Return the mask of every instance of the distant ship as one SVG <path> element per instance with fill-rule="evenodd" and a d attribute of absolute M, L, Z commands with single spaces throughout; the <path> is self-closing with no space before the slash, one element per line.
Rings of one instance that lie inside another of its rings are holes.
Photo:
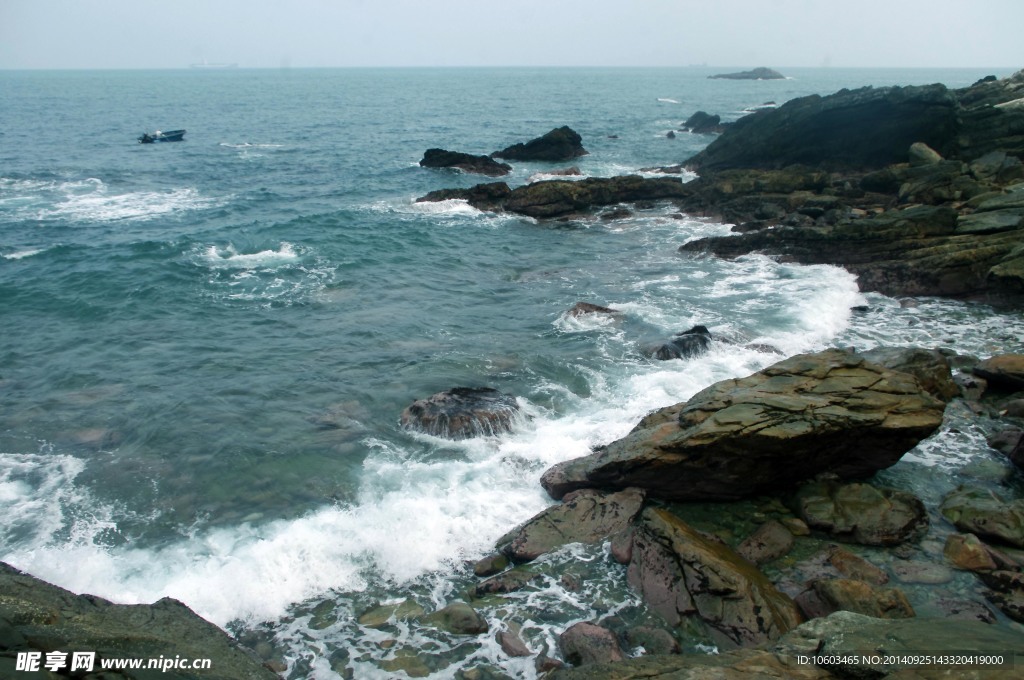
<path fill-rule="evenodd" d="M 209 62 L 205 59 L 200 63 L 194 63 L 190 65 L 190 68 L 199 69 L 221 69 L 238 68 L 238 63 L 213 63 Z"/>

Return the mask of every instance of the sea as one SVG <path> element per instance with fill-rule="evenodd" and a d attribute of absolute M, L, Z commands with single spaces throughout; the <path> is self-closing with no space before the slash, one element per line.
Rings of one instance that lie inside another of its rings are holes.
<path fill-rule="evenodd" d="M 611 217 L 549 222 L 479 211 L 461 201 L 415 202 L 434 189 L 472 186 L 489 178 L 417 165 L 428 147 L 486 154 L 567 124 L 579 133 L 590 155 L 563 164 L 516 162 L 507 182 L 519 186 L 575 164 L 584 177 L 610 177 L 686 161 L 714 137 L 672 131 L 699 109 L 732 121 L 759 107 L 846 88 L 936 83 L 958 88 L 1013 69 L 786 69 L 784 81 L 709 80 L 713 68 L 687 68 L 323 69 L 0 71 L 0 559 L 67 589 L 130 604 L 172 596 L 253 647 L 289 678 L 454 678 L 474 668 L 513 678 L 537 678 L 533 659 L 506 656 L 492 633 L 514 629 L 534 652 L 558 657 L 557 635 L 574 622 L 607 618 L 643 622 L 651 619 L 605 546 L 570 546 L 538 561 L 538 581 L 528 590 L 476 602 L 492 634 L 464 637 L 395 617 L 384 625 L 360 625 L 359 616 L 382 605 L 434 611 L 468 596 L 474 561 L 491 553 L 498 538 L 552 503 L 537 481 L 544 469 L 625 435 L 648 411 L 681 401 L 718 380 L 747 375 L 793 354 L 838 346 L 866 349 L 881 345 L 940 347 L 977 358 L 1022 349 L 1023 313 L 937 297 L 902 300 L 860 291 L 854 276 L 837 267 L 784 264 L 758 254 L 729 261 L 677 252 L 690 239 L 730 233 L 730 226 L 654 202 Z M 399 413 L 417 399 L 457 386 L 494 388 L 517 398 L 522 413 L 509 434 L 450 441 L 401 429 Z M 985 423 L 953 415 L 942 431 L 910 453 L 890 474 L 929 498 L 954 484 L 949 471 L 999 457 L 985 444 Z M 709 354 L 688 360 L 653 361 L 642 349 L 701 323 L 715 338 Z M 144 132 L 184 128 L 184 142 L 143 145 L 135 140 Z M 621 316 L 566 314 L 580 300 L 616 308 Z"/>

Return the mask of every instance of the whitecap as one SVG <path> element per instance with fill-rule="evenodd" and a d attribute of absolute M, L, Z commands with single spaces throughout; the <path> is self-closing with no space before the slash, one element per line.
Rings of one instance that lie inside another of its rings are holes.
<path fill-rule="evenodd" d="M 28 249 L 5 254 L 2 256 L 6 259 L 13 260 L 18 260 L 34 256 L 45 251 L 47 248 L 38 248 L 34 249 Z"/>

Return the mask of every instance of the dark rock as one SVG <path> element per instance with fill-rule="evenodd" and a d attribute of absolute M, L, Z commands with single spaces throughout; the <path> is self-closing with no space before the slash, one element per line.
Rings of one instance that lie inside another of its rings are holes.
<path fill-rule="evenodd" d="M 501 553 L 497 553 L 481 559 L 474 564 L 474 574 L 479 577 L 485 577 L 494 575 L 503 571 L 509 566 L 510 562 L 507 556 Z"/>
<path fill-rule="evenodd" d="M 836 538 L 866 545 L 887 546 L 897 545 L 919 534 L 927 525 L 927 514 L 921 501 L 907 492 L 888 489 L 877 489 L 869 484 L 859 483 L 841 485 L 835 482 L 819 481 L 804 485 L 798 491 L 793 501 L 798 515 L 812 528 L 828 532 Z"/>
<path fill-rule="evenodd" d="M 622 661 L 625 657 L 614 634 L 607 629 L 587 622 L 581 622 L 572 626 L 560 635 L 559 642 L 564 658 L 571 664 L 578 667 L 587 665 Z"/>
<path fill-rule="evenodd" d="M 982 580 L 990 589 L 986 594 L 987 599 L 998 607 L 1002 612 L 1015 621 L 1024 623 L 1024 572 L 1005 570 L 978 573 Z"/>
<path fill-rule="evenodd" d="M 990 447 L 1008 456 L 1016 449 L 1024 436 L 1024 430 L 1018 427 L 1008 427 L 997 432 L 988 438 L 987 442 Z"/>
<path fill-rule="evenodd" d="M 500 163 L 485 155 L 474 155 L 458 152 L 449 151 L 437 148 L 431 148 L 426 151 L 423 158 L 418 164 L 423 167 L 434 168 L 456 168 L 467 172 L 495 177 L 507 175 L 511 172 L 512 167 L 504 163 Z"/>
<path fill-rule="evenodd" d="M 700 134 L 719 133 L 722 131 L 721 118 L 719 115 L 712 115 L 702 111 L 698 111 L 683 123 L 683 129 L 691 132 Z"/>
<path fill-rule="evenodd" d="M 709 79 L 751 80 L 762 80 L 785 79 L 784 75 L 772 69 L 764 67 L 759 67 L 749 71 L 712 75 Z"/>
<path fill-rule="evenodd" d="M 973 373 L 987 381 L 989 385 L 1012 391 L 1024 390 L 1024 354 L 1002 354 L 990 358 L 983 361 L 974 368 Z"/>
<path fill-rule="evenodd" d="M 643 348 L 643 353 L 655 359 L 664 360 L 693 358 L 706 353 L 710 346 L 712 337 L 709 330 L 704 325 L 698 325 L 673 337 L 670 341 L 662 344 Z"/>
<path fill-rule="evenodd" d="M 497 633 L 496 640 L 503 651 L 510 657 L 524 657 L 533 655 L 531 651 L 519 636 L 515 632 L 508 630 L 502 630 Z"/>
<path fill-rule="evenodd" d="M 578 302 L 570 309 L 565 313 L 571 317 L 577 317 L 589 314 L 599 314 L 618 315 L 622 312 L 611 308 L 595 304 L 584 302 Z"/>
<path fill-rule="evenodd" d="M 880 347 L 861 353 L 867 360 L 893 370 L 914 375 L 925 389 L 938 399 L 947 402 L 960 394 L 959 388 L 953 380 L 949 361 L 941 351 L 915 348 L 889 347 Z"/>
<path fill-rule="evenodd" d="M 650 508 L 644 511 L 635 530 L 631 562 L 627 571 L 629 583 L 637 588 L 649 606 L 664 617 L 669 626 L 677 626 L 688 616 L 697 616 L 713 630 L 720 644 L 746 646 L 774 639 L 800 622 L 800 616 L 793 602 L 773 586 L 763 574 L 725 545 L 710 541 L 665 510 Z"/>
<path fill-rule="evenodd" d="M 626 529 L 641 510 L 645 494 L 638 489 L 629 489 L 615 493 L 605 493 L 588 488 L 565 495 L 561 504 L 549 507 L 497 541 L 499 549 L 514 561 L 519 563 L 530 561 L 551 550 L 570 543 L 595 543 Z"/>
<path fill-rule="evenodd" d="M 1017 547 L 1024 547 L 1024 499 L 1006 501 L 991 491 L 979 488 L 960 487 L 945 498 L 940 509 L 942 514 L 961 532 L 974 534 L 981 538 L 986 538 Z"/>
<path fill-rule="evenodd" d="M 560 162 L 587 155 L 587 151 L 583 148 L 581 136 L 569 127 L 565 126 L 553 130 L 540 137 L 525 143 L 519 143 L 492 154 L 493 157 L 511 160 L 530 161 L 545 161 Z"/>
<path fill-rule="evenodd" d="M 505 182 L 496 182 L 492 183 L 479 184 L 467 189 L 444 189 L 431 192 L 417 199 L 417 202 L 438 202 L 448 200 L 465 200 L 472 206 L 478 209 L 491 211 L 500 210 L 505 199 L 511 194 L 511 190 Z"/>
<path fill-rule="evenodd" d="M 224 680 L 276 680 L 279 676 L 264 666 L 253 652 L 241 646 L 220 629 L 198 616 L 182 603 L 168 597 L 150 605 L 118 605 L 92 595 L 79 595 L 42 581 L 0 562 L 0 624 L 0 633 L 5 641 L 25 651 L 51 652 L 57 650 L 91 651 L 96 653 L 96 677 L 100 677 L 100 659 L 121 658 L 154 658 L 159 654 L 165 658 L 210 659 L 212 671 L 209 677 Z M 153 677 L 181 680 L 198 677 L 190 672 L 171 669 L 164 673 L 154 671 Z M 23 673 L 7 673 L 0 655 L 0 673 L 13 678 Z"/>
<path fill-rule="evenodd" d="M 740 118 L 706 148 L 688 161 L 686 165 L 704 174 L 732 168 L 783 168 L 793 164 L 834 169 L 873 169 L 904 161 L 911 143 L 922 142 L 947 156 L 954 142 L 957 128 L 956 97 L 943 85 L 922 86 L 875 88 L 870 87 L 843 91 L 824 97 L 815 95 L 793 99 L 775 109 L 760 111 Z"/>
<path fill-rule="evenodd" d="M 597 207 L 646 200 L 668 199 L 683 196 L 686 187 L 676 178 L 648 178 L 628 175 L 610 178 L 589 178 L 577 181 L 553 180 L 524 185 L 514 189 L 504 202 L 503 208 L 507 211 L 541 219 L 582 212 Z"/>
<path fill-rule="evenodd" d="M 710 386 L 687 401 L 649 414 L 624 438 L 596 450 L 593 454 L 558 464 L 543 474 L 542 484 L 555 499 L 576 488 L 644 488 L 651 496 L 672 500 L 733 500 L 764 492 L 776 492 L 825 471 L 845 478 L 866 477 L 897 462 L 903 454 L 937 429 L 942 422 L 943 404 L 924 391 L 913 376 L 888 370 L 848 351 L 830 350 L 792 357 L 746 378 L 723 381 Z"/>
<path fill-rule="evenodd" d="M 958 214 L 949 206 L 920 206 L 890 211 L 877 216 L 840 223 L 834 226 L 790 227 L 756 231 L 736 236 L 699 239 L 680 246 L 681 252 L 710 252 L 722 257 L 733 258 L 753 252 L 776 254 L 784 261 L 808 264 L 832 264 L 844 267 L 858 276 L 858 286 L 865 291 L 876 291 L 890 296 L 911 295 L 965 296 L 986 294 L 1015 296 L 1024 291 L 1024 256 L 1017 253 L 1024 229 L 982 235 L 956 234 Z"/>
<path fill-rule="evenodd" d="M 509 570 L 485 580 L 475 586 L 472 590 L 474 597 L 480 598 L 494 594 L 503 594 L 520 590 L 539 578 L 538 574 L 526 568 L 519 567 Z"/>
<path fill-rule="evenodd" d="M 675 139 L 677 137 L 676 136 L 675 132 L 670 130 L 666 135 L 667 138 L 671 139 Z"/>
<path fill-rule="evenodd" d="M 760 526 L 756 531 L 737 546 L 736 551 L 739 555 L 756 565 L 760 565 L 777 559 L 787 554 L 794 544 L 794 536 L 786 527 L 776 520 L 770 520 Z"/>
<path fill-rule="evenodd" d="M 491 436 L 511 431 L 513 421 L 520 408 L 514 397 L 490 388 L 474 388 L 458 387 L 415 402 L 402 412 L 400 420 L 402 427 L 440 437 L 459 439 L 481 436 Z"/>
<path fill-rule="evenodd" d="M 433 624 L 450 633 L 461 635 L 479 635 L 487 632 L 489 627 L 485 619 L 471 606 L 462 602 L 456 602 L 424 618 L 425 623 Z"/>

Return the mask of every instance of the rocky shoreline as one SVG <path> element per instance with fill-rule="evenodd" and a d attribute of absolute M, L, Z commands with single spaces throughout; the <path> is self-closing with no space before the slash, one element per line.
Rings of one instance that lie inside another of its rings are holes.
<path fill-rule="evenodd" d="M 559 678 L 951 678 L 949 663 L 913 664 L 899 657 L 967 653 L 1005 657 L 997 667 L 963 666 L 955 677 L 1016 678 L 1013 662 L 1024 663 L 1024 374 L 1024 354 L 980 358 L 929 348 L 832 349 L 788 358 L 749 376 L 713 384 L 688 400 L 650 413 L 625 437 L 545 471 L 540 483 L 557 502 L 506 535 L 472 566 L 476 585 L 432 613 L 412 599 L 369 608 L 358 617 L 363 627 L 433 626 L 457 635 L 490 637 L 505 656 L 529 658 L 539 674 Z M 857 274 L 861 288 L 891 295 L 942 295 L 1020 305 L 1024 289 L 1024 71 L 1004 80 L 986 79 L 969 88 L 871 88 L 797 100 L 743 117 L 685 165 L 701 173 L 696 181 L 636 176 L 543 181 L 513 188 L 502 182 L 434 192 L 419 200 L 462 199 L 483 210 L 508 211 L 538 219 L 571 220 L 645 201 L 670 201 L 683 213 L 733 222 L 741 235 L 690 242 L 681 251 L 692 258 L 766 252 L 793 262 L 840 265 Z M 161 673 L 159 677 L 270 678 L 286 669 L 271 651 L 256 656 L 173 599 L 131 607 L 73 594 L 0 564 L 0 673 L 16 677 L 71 677 L 70 673 L 14 673 L 18 653 L 89 650 L 104 658 L 174 656 L 215 659 L 212 673 Z M 575 542 L 605 547 L 658 625 L 626 626 L 612 614 L 566 627 L 553 647 L 533 648 L 512 625 L 495 631 L 473 605 L 537 588 L 536 563 L 545 555 Z M 964 474 L 938 499 L 888 485 L 883 472 L 942 427 L 951 414 L 996 424 L 990 445 L 1005 454 L 1006 465 L 995 472 Z M 495 433 L 515 427 L 515 398 L 485 389 L 458 388 L 414 403 L 402 417 L 403 426 L 450 438 Z M 440 168 L 466 166 L 500 174 L 491 157 L 522 158 L 529 142 L 486 156 L 428 152 Z M 699 355 L 712 339 L 698 326 L 667 342 L 682 356 Z M 416 678 L 434 672 L 422 649 L 383 670 Z M 679 653 L 682 632 L 712 642 L 717 653 Z M 462 680 L 507 677 L 483 664 L 457 673 Z M 616 314 L 615 310 L 583 302 L 569 314 Z M 145 678 L 153 674 L 123 671 L 72 677 Z M 580 150 L 578 135 L 561 127 L 554 136 Z M 352 678 L 352 669 L 340 658 L 336 671 Z"/>

